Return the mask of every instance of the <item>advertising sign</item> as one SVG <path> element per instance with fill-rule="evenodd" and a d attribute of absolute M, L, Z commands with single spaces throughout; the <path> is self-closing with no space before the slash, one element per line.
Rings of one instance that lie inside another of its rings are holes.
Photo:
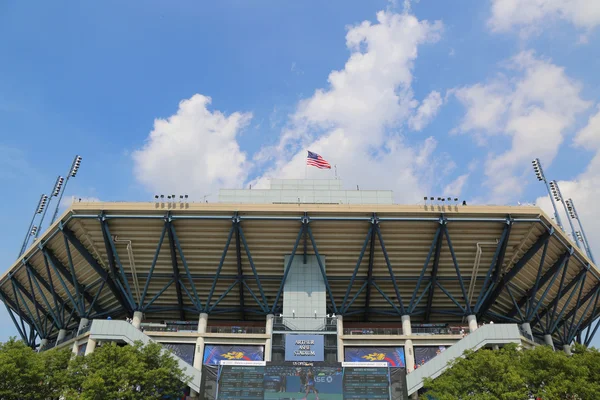
<path fill-rule="evenodd" d="M 345 347 L 345 361 L 350 362 L 387 362 L 388 366 L 393 367 L 405 367 L 405 356 L 403 347 Z"/>
<path fill-rule="evenodd" d="M 208 365 L 219 365 L 221 360 L 232 360 L 255 361 L 262 361 L 264 358 L 264 346 L 250 345 L 206 345 L 204 351 L 204 357 L 203 364 Z"/>
<path fill-rule="evenodd" d="M 286 335 L 285 348 L 285 361 L 324 361 L 324 337 L 321 335 L 297 335 L 290 334 Z"/>
<path fill-rule="evenodd" d="M 185 343 L 161 343 L 164 347 L 171 351 L 173 354 L 182 359 L 189 364 L 193 365 L 194 358 L 195 352 L 195 344 Z"/>

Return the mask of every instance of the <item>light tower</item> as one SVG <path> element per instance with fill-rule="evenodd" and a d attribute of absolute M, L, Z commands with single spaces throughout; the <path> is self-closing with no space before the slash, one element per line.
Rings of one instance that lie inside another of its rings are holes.
<path fill-rule="evenodd" d="M 55 220 L 58 213 L 61 200 L 69 180 L 71 177 L 75 177 L 81 164 L 82 156 L 76 155 L 74 159 L 70 169 L 63 186 L 61 191 L 59 188 L 60 197 L 59 195 L 58 201 L 53 216 L 51 220 L 51 225 Z"/>
<path fill-rule="evenodd" d="M 34 221 L 37 215 L 42 213 L 46 207 L 48 200 L 48 195 L 42 194 L 32 218 L 25 237 L 20 250 L 19 255 L 20 257 L 24 253 L 27 247 L 29 240 L 30 236 L 35 236 L 39 227 L 34 226 Z"/>
<path fill-rule="evenodd" d="M 535 158 L 532 162 L 534 171 L 538 180 L 543 181 L 547 189 L 554 211 L 556 221 L 560 228 L 564 230 L 564 229 L 559 216 L 556 205 L 553 199 L 553 195 L 551 191 L 550 187 L 546 179 L 539 159 Z"/>
<path fill-rule="evenodd" d="M 570 213 L 569 209 L 566 204 L 559 187 L 557 181 L 553 180 L 549 182 L 549 184 L 554 198 L 557 202 L 561 201 L 566 213 L 569 214 Z M 580 243 L 576 237 L 576 231 L 572 222 L 572 218 L 567 218 L 571 229 L 571 233 L 574 241 L 577 243 L 578 247 L 582 248 Z"/>
<path fill-rule="evenodd" d="M 577 212 L 572 199 L 566 200 L 566 205 L 569 215 L 571 219 L 577 219 L 580 229 L 581 230 L 576 232 L 577 238 L 583 243 L 585 251 L 590 259 L 595 263 L 593 255 L 586 236 L 580 219 Z"/>

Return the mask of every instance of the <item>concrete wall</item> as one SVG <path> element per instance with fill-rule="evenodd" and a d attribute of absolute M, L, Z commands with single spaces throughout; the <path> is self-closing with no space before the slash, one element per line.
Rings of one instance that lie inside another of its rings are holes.
<path fill-rule="evenodd" d="M 316 256 L 312 255 L 307 256 L 307 263 L 303 264 L 303 255 L 296 255 L 290 267 L 290 271 L 285 284 L 283 294 L 283 306 L 284 324 L 292 329 L 305 330 L 317 330 L 322 329 L 327 312 L 326 307 L 326 289 Z M 321 261 L 325 269 L 326 267 L 325 257 L 321 256 Z M 289 256 L 285 256 L 284 269 L 289 261 Z"/>

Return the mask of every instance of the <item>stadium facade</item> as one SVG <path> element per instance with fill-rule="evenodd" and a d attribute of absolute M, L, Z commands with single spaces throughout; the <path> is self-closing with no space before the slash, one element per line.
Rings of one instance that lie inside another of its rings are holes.
<path fill-rule="evenodd" d="M 74 203 L 8 270 L 0 280 L 0 295 L 21 337 L 34 348 L 46 349 L 70 345 L 77 354 L 91 353 L 103 341 L 157 340 L 178 355 L 192 377 L 192 393 L 207 392 L 203 367 L 233 361 L 301 362 L 314 360 L 327 363 L 366 361 L 406 368 L 409 394 L 420 389 L 423 377 L 440 375 L 448 361 L 467 348 L 495 347 L 514 342 L 527 347 L 545 344 L 568 351 L 573 342 L 589 344 L 597 329 L 600 272 L 584 251 L 537 206 L 474 206 L 455 201 L 428 201 L 420 205 L 396 205 L 391 191 L 343 190 L 341 180 L 272 180 L 270 189 L 221 190 L 218 203 L 190 203 L 178 195 L 158 196 L 152 203 Z M 329 375 L 323 386 L 337 381 Z M 287 385 L 299 385 L 294 379 Z"/>

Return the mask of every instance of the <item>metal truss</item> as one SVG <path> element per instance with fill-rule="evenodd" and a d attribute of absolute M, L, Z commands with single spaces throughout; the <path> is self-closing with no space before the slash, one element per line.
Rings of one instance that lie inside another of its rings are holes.
<path fill-rule="evenodd" d="M 452 218 L 442 215 L 436 218 L 380 217 L 374 213 L 369 217 L 312 217 L 305 213 L 300 217 L 240 216 L 237 212 L 230 216 L 195 216 L 173 215 L 169 212 L 164 215 L 72 215 L 38 247 L 44 262 L 43 270 L 36 269 L 27 258 L 22 261 L 27 278 L 24 283 L 16 279 L 13 272 L 0 286 L 0 298 L 5 304 L 21 338 L 33 347 L 37 338 L 47 339 L 61 329 L 67 329 L 80 318 L 96 318 L 108 315 L 131 315 L 135 311 L 146 312 L 176 311 L 183 321 L 190 314 L 218 314 L 233 313 L 266 315 L 281 312 L 281 297 L 295 257 L 299 251 L 305 264 L 310 249 L 314 254 L 324 283 L 328 301 L 328 311 L 343 315 L 359 315 L 365 320 L 375 314 L 397 318 L 404 315 L 421 316 L 426 323 L 433 314 L 462 317 L 470 315 L 509 322 L 530 322 L 535 335 L 553 334 L 566 344 L 576 339 L 588 344 L 600 326 L 600 319 L 596 320 L 600 295 L 600 283 L 584 294 L 585 281 L 592 275 L 586 267 L 568 282 L 566 273 L 571 259 L 578 255 L 568 246 L 548 270 L 544 270 L 550 238 L 554 235 L 553 228 L 547 228 L 505 274 L 504 260 L 513 225 L 520 222 L 544 223 L 538 219 L 488 218 Z M 473 222 L 495 222 L 504 226 L 485 277 L 475 277 L 481 284 L 479 292 L 470 299 L 447 225 L 462 221 Z M 144 279 L 143 290 L 134 295 L 129 283 L 134 277 L 124 269 L 111 232 L 110 219 L 143 218 L 162 219 L 163 225 L 148 273 L 137 273 L 136 279 Z M 282 275 L 259 275 L 243 230 L 244 222 L 253 220 L 285 220 L 298 222 L 298 231 Z M 351 274 L 344 277 L 328 277 L 310 225 L 325 221 L 368 221 L 361 248 Z M 231 224 L 215 273 L 194 275 L 189 266 L 177 233 L 176 222 L 180 220 L 206 219 L 229 220 Z M 418 276 L 397 276 L 388 253 L 381 224 L 392 224 L 397 221 L 414 222 L 429 221 L 437 225 Z M 72 218 L 95 219 L 99 222 L 107 257 L 107 271 L 67 226 Z M 511 282 L 539 251 L 541 255 L 534 284 L 526 290 L 518 290 Z M 97 280 L 87 286 L 78 281 L 72 255 L 73 250 L 78 253 L 97 275 Z M 45 243 L 57 235 L 61 235 L 66 251 L 66 266 Z M 155 272 L 157 261 L 165 243 L 168 247 L 173 272 Z M 507 293 L 514 306 L 505 316 L 490 310 L 502 293 Z M 455 272 L 454 276 L 440 276 L 438 272 L 441 253 L 448 250 Z M 118 303 L 118 307 L 108 310 L 98 305 L 98 299 L 105 286 Z M 236 275 L 223 274 L 222 269 L 231 246 L 235 246 Z M 177 296 L 177 305 L 159 306 L 155 302 L 173 285 Z M 261 282 L 278 281 L 279 286 L 272 303 L 268 302 Z M 455 308 L 436 309 L 433 300 L 437 290 L 449 299 Z M 377 253 L 383 256 L 388 275 L 373 275 L 374 260 Z M 224 308 L 219 305 L 235 289 L 239 296 L 239 307 Z M 336 303 L 331 286 L 332 282 L 347 284 L 342 301 Z M 166 284 L 150 298 L 148 292 L 152 278 L 167 280 Z M 381 296 L 390 307 L 383 309 L 372 306 L 374 296 Z M 555 282 L 560 282 L 557 295 L 549 304 L 544 304 Z M 446 289 L 447 282 L 458 283 L 461 295 L 457 297 Z M 402 294 L 399 282 L 414 282 L 414 289 Z M 200 298 L 198 287 L 209 288 L 207 298 Z M 218 293 L 217 288 L 220 281 L 230 282 L 226 289 Z M 357 276 L 362 264 L 366 262 L 367 276 Z M 577 310 L 584 304 L 584 317 L 576 318 Z M 559 303 L 564 296 L 569 296 L 564 306 L 559 308 Z M 66 294 L 64 298 L 57 294 L 57 286 Z M 364 293 L 364 303 L 356 303 Z M 591 317 L 583 320 L 591 309 Z M 568 308 L 575 298 L 575 307 Z"/>

